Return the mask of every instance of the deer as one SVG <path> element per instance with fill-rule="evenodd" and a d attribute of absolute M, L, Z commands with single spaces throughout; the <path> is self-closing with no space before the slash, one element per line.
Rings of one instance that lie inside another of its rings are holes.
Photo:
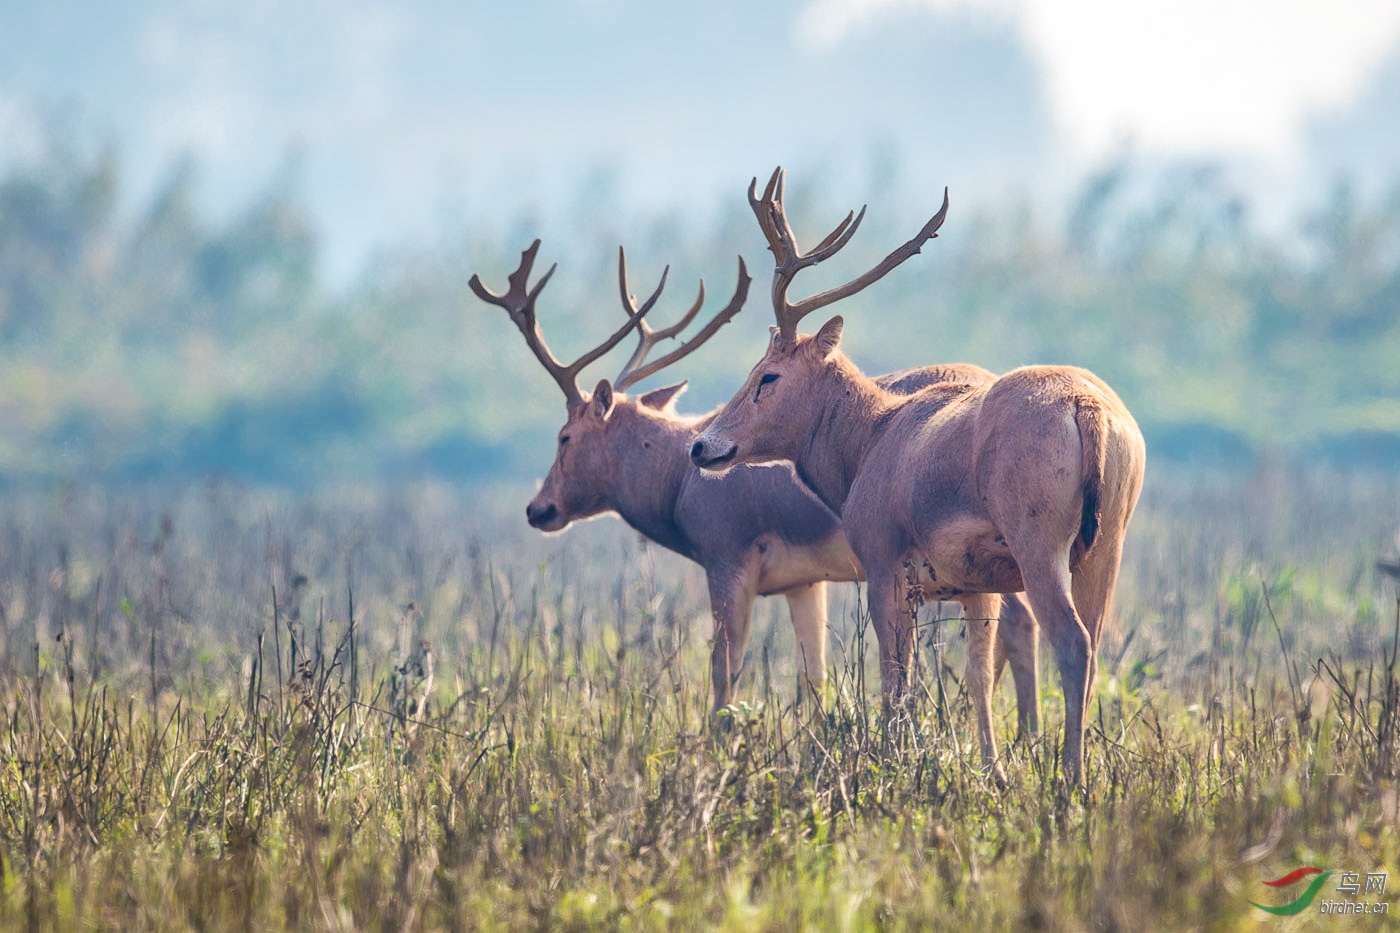
<path fill-rule="evenodd" d="M 986 382 L 943 382 L 900 396 L 863 374 L 839 348 L 844 319 L 837 314 L 811 335 L 797 334 L 797 323 L 810 313 L 863 290 L 915 254 L 936 235 L 949 210 L 947 189 L 940 209 L 916 235 L 873 267 L 846 283 L 793 302 L 787 294 L 795 274 L 834 255 L 852 238 L 866 212 L 851 213 L 813 249 L 802 253 L 785 213 L 783 169 L 776 169 L 760 198 L 754 178 L 748 200 L 776 261 L 771 296 L 776 322 L 766 351 L 733 398 L 712 417 L 691 445 L 691 461 L 703 470 L 720 472 L 745 464 L 790 460 L 800 480 L 839 516 L 849 545 L 867 573 L 866 599 L 878 644 L 885 715 L 896 716 L 907 704 L 915 621 L 907 591 L 962 604 L 968 643 L 965 685 L 975 714 L 983 768 L 999 783 L 1006 781 L 992 727 L 991 705 L 999 608 L 1005 595 L 1023 591 L 1055 654 L 1066 708 L 1060 772 L 1071 787 L 1082 781 L 1085 720 L 1097 673 L 1098 648 L 1117 580 L 1126 530 L 1141 490 L 1146 456 L 1142 433 L 1123 402 L 1107 384 L 1088 370 L 1071 366 L 1024 366 Z"/>
<path fill-rule="evenodd" d="M 718 478 L 693 469 L 688 454 L 693 436 L 708 426 L 712 415 L 678 415 L 674 403 L 688 384 L 684 381 L 629 397 L 627 390 L 693 352 L 740 311 L 751 281 L 741 256 L 734 296 L 695 334 L 665 355 L 646 361 L 659 342 L 677 337 L 696 318 L 706 300 L 703 279 L 697 300 L 673 325 L 653 330 L 645 319 L 665 287 L 669 265 L 656 289 L 639 307 L 629 290 L 625 251 L 619 248 L 618 279 L 626 320 L 609 337 L 568 365 L 560 363 L 545 343 L 536 315 L 536 299 L 557 268 L 556 262 L 533 287 L 529 282 L 540 241 L 525 249 L 504 293 L 491 293 L 474 274 L 468 284 L 481 301 L 503 308 L 565 397 L 567 417 L 558 434 L 555 458 L 539 491 L 526 507 L 527 523 L 545 533 L 561 532 L 573 523 L 612 512 L 647 539 L 700 565 L 705 573 L 714 627 L 711 656 L 712 712 L 731 706 L 735 683 L 741 671 L 753 604 L 757 596 L 781 595 L 786 599 L 799 653 L 799 698 L 804 687 L 819 691 L 826 675 L 827 582 L 859 581 L 865 577 L 841 530 L 837 515 L 796 479 L 791 464 L 739 467 Z M 1037 626 L 1024 601 L 1009 600 L 1003 613 L 997 670 L 1011 664 L 1022 733 L 1038 732 Z M 992 379 L 990 372 L 969 364 L 911 370 L 880 377 L 884 390 L 907 393 L 928 384 L 979 383 Z M 601 379 L 590 394 L 580 390 L 578 373 L 636 330 L 639 343 L 614 380 Z"/>

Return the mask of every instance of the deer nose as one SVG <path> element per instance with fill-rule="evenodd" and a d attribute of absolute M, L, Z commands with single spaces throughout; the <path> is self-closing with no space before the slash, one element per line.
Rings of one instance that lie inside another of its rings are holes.
<path fill-rule="evenodd" d="M 538 527 L 549 522 L 555 518 L 558 512 L 557 507 L 552 503 L 538 505 L 532 501 L 526 508 L 527 522 L 534 527 Z"/>
<path fill-rule="evenodd" d="M 717 441 L 710 440 L 702 436 L 694 442 L 690 450 L 690 458 L 693 464 L 705 470 L 723 472 L 736 460 L 738 445 L 721 438 Z"/>

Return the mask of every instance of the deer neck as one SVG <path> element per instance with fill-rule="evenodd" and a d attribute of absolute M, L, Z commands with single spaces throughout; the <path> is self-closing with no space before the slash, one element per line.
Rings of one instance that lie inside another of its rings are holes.
<path fill-rule="evenodd" d="M 698 419 L 666 414 L 644 414 L 636 410 L 620 407 L 613 417 L 619 419 L 616 448 L 618 455 L 608 491 L 608 504 L 632 528 L 657 543 L 680 554 L 693 557 L 692 548 L 675 519 L 676 506 L 688 472 L 692 469 L 688 456 L 690 441 L 697 429 Z"/>
<path fill-rule="evenodd" d="M 812 430 L 808 432 L 795 462 L 799 476 L 829 508 L 840 514 L 853 484 L 868 453 L 879 439 L 898 405 L 899 397 L 885 391 L 842 356 L 834 374 L 820 380 L 814 395 Z"/>

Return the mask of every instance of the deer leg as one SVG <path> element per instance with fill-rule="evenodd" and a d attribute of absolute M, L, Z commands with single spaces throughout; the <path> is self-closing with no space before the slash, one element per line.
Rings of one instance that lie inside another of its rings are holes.
<path fill-rule="evenodd" d="M 879 648 L 882 692 L 887 717 L 892 718 L 907 702 L 913 656 L 914 621 L 905 594 L 905 583 L 901 576 L 882 571 L 869 573 L 867 589 L 870 617 Z"/>
<path fill-rule="evenodd" d="M 749 629 L 752 605 L 755 594 L 754 574 L 742 568 L 726 568 L 708 572 L 708 585 L 715 628 L 712 644 L 711 668 L 714 712 L 727 707 L 732 703 L 733 687 L 741 670 Z"/>
<path fill-rule="evenodd" d="M 997 760 L 997 752 L 991 714 L 991 701 L 993 681 L 993 657 L 998 628 L 1001 597 L 997 594 L 978 594 L 960 597 L 964 610 L 968 648 L 965 682 L 973 707 L 976 720 L 983 765 L 1002 784 L 1005 780 Z"/>
<path fill-rule="evenodd" d="M 1067 554 L 1050 560 L 1020 561 L 1027 594 L 1036 618 L 1045 629 L 1058 663 L 1066 713 L 1062 763 L 1066 778 L 1072 783 L 1078 784 L 1082 774 L 1082 747 L 1087 705 L 1087 691 L 1093 656 L 1093 644 L 1089 633 L 1082 622 L 1071 599 Z"/>
<path fill-rule="evenodd" d="M 999 686 L 1008 661 L 1005 639 L 1005 633 L 999 631 L 999 636 L 994 643 L 993 662 L 993 689 Z"/>
<path fill-rule="evenodd" d="M 1090 637 L 1091 653 L 1086 688 L 1086 704 L 1093 699 L 1097 673 L 1097 653 L 1101 634 L 1110 610 L 1119 570 L 1122 546 L 1122 534 L 1115 536 L 1106 536 L 1085 557 L 1072 576 L 1071 588 L 1075 606 Z"/>
<path fill-rule="evenodd" d="M 825 584 L 818 582 L 792 588 L 784 592 L 796 638 L 798 657 L 798 697 L 800 702 L 806 689 L 821 691 L 826 675 L 825 659 L 827 615 L 827 596 Z"/>
<path fill-rule="evenodd" d="M 1039 690 L 1038 675 L 1038 625 L 1023 594 L 1009 594 L 1003 597 L 1001 615 L 996 642 L 996 676 L 998 680 L 1006 663 L 1010 663 L 1017 700 L 1018 714 L 1018 733 L 1021 738 L 1036 735 L 1040 732 L 1038 701 Z"/>

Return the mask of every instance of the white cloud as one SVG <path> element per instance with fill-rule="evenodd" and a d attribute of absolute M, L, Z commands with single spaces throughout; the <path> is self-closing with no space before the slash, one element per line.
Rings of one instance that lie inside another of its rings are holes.
<path fill-rule="evenodd" d="M 391 77 L 399 54 L 403 50 L 413 30 L 404 12 L 370 3 L 348 8 L 339 5 L 329 16 L 340 22 L 332 37 L 332 57 L 344 86 L 340 102 L 346 118 L 353 116 L 355 123 L 377 122 L 392 113 L 395 88 Z"/>
<path fill-rule="evenodd" d="M 850 33 L 875 20 L 903 12 L 926 11 L 944 15 L 953 14 L 1000 22 L 1013 20 L 1020 0 L 814 0 L 799 16 L 797 26 L 799 41 L 809 48 L 823 49 L 835 46 Z"/>
<path fill-rule="evenodd" d="M 252 87 L 239 67 L 235 39 L 206 23 L 189 22 L 167 16 L 155 19 L 146 27 L 143 44 L 148 64 L 165 79 L 166 91 L 151 102 L 148 132 L 158 148 L 168 151 L 188 151 L 208 160 L 230 155 L 236 141 L 246 137 L 259 123 L 262 110 Z"/>
<path fill-rule="evenodd" d="M 300 6 L 288 14 L 275 0 L 216 0 L 153 19 L 145 28 L 144 60 L 165 89 L 152 104 L 151 133 L 160 148 L 191 151 L 206 159 L 239 158 L 249 139 L 271 140 L 280 146 L 294 139 L 332 145 L 353 134 L 373 133 L 393 111 L 393 66 L 409 29 L 406 15 L 373 0 L 332 0 Z"/>
<path fill-rule="evenodd" d="M 1120 0 L 814 0 L 797 23 L 799 39 L 811 48 L 827 48 L 874 20 L 918 11 L 981 17 L 1015 31 L 1044 72 L 1054 116 L 1070 144 L 1085 154 L 1097 154 L 1129 137 L 1145 148 L 1179 154 L 1287 155 L 1297 144 L 1308 117 L 1345 107 L 1362 92 L 1369 77 L 1400 42 L 1400 5 L 1391 0 L 1286 0 L 1176 0 L 1170 3 L 1133 3 Z"/>
<path fill-rule="evenodd" d="M 0 92 L 0 139 L 5 140 L 5 145 L 0 148 L 0 170 L 36 159 L 41 155 L 44 135 L 42 128 L 32 109 L 13 96 Z"/>

